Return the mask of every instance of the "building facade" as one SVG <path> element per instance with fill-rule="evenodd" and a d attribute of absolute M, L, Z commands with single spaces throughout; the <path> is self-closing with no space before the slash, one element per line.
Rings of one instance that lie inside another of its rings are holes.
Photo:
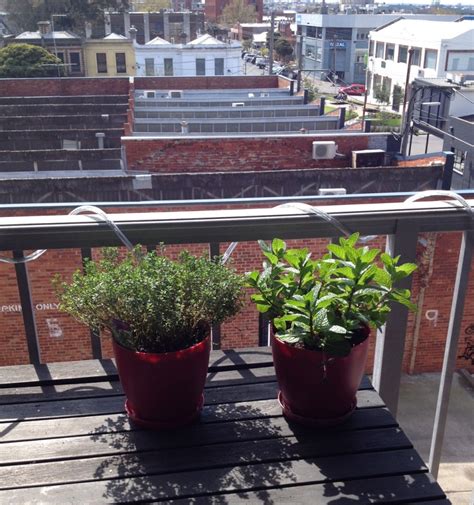
<path fill-rule="evenodd" d="M 368 69 L 368 92 L 369 100 L 376 100 L 383 97 L 397 112 L 403 99 L 406 80 L 410 83 L 416 78 L 446 78 L 450 73 L 463 72 L 469 72 L 474 73 L 474 21 L 470 20 L 450 21 L 452 22 L 414 19 L 400 19 L 388 25 L 375 30 L 371 33 Z M 408 73 L 408 68 L 410 52 L 412 54 L 411 65 Z"/>
<path fill-rule="evenodd" d="M 80 37 L 67 31 L 52 31 L 50 21 L 38 22 L 39 29 L 35 32 L 24 32 L 13 38 L 6 39 L 6 44 L 15 43 L 23 43 L 41 46 L 56 56 L 61 60 L 65 75 L 73 77 L 85 76 L 84 65 L 83 42 Z"/>
<path fill-rule="evenodd" d="M 221 16 L 224 9 L 230 2 L 230 0 L 205 0 L 205 13 L 206 21 L 211 22 L 217 22 Z M 247 4 L 253 6 L 255 9 L 257 22 L 262 22 L 263 16 L 263 0 L 246 0 Z"/>
<path fill-rule="evenodd" d="M 335 72 L 339 81 L 347 83 L 364 83 L 367 63 L 367 54 L 369 46 L 369 32 L 400 18 L 400 14 L 297 14 L 298 46 L 301 64 L 301 68 L 307 72 L 312 72 L 318 78 L 323 78 L 329 73 Z M 455 20 L 456 16 L 415 15 L 416 19 L 436 18 L 442 20 Z"/>
<path fill-rule="evenodd" d="M 224 43 L 206 34 L 186 44 L 172 44 L 165 40 L 158 37 L 143 45 L 135 44 L 136 70 L 136 76 L 228 76 L 241 74 L 241 44 L 237 42 Z"/>
<path fill-rule="evenodd" d="M 185 43 L 195 39 L 201 34 L 205 32 L 204 15 L 202 12 L 174 12 L 163 11 L 159 12 L 136 12 L 114 13 L 106 13 L 103 21 L 97 23 L 89 26 L 86 31 L 86 37 L 98 39 L 102 38 L 112 33 L 127 36 L 132 25 L 137 30 L 136 39 L 139 44 L 145 44 L 156 37 L 160 37 L 172 43 Z"/>
<path fill-rule="evenodd" d="M 111 34 L 100 40 L 90 39 L 86 40 L 84 44 L 84 51 L 85 73 L 87 77 L 106 77 L 131 76 L 135 75 L 135 53 L 132 40 L 124 36 L 115 34 Z"/>

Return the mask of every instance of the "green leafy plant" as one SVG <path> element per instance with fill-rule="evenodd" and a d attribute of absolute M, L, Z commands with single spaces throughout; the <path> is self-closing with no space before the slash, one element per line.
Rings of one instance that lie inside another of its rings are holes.
<path fill-rule="evenodd" d="M 117 341 L 126 347 L 134 350 L 148 352 L 169 352 L 187 348 L 201 341 L 208 336 L 212 325 L 220 323 L 237 313 L 241 306 L 244 276 L 238 274 L 218 262 L 184 252 L 174 261 L 155 252 L 142 255 L 136 250 L 119 259 L 117 249 L 104 249 L 104 257 L 99 261 L 86 261 L 83 271 L 78 270 L 73 275 L 70 283 L 57 276 L 54 281 L 62 310 L 70 314 L 77 320 L 94 328 L 110 330 Z"/>
<path fill-rule="evenodd" d="M 353 347 L 368 338 L 370 326 L 382 327 L 390 311 L 390 302 L 400 303 L 412 310 L 417 309 L 410 299 L 410 290 L 395 288 L 398 281 L 408 276 L 416 269 L 416 265 L 409 263 L 399 264 L 399 257 L 394 258 L 376 248 L 355 247 L 359 237 L 357 233 L 347 238 L 340 238 L 339 243 L 326 246 L 329 252 L 319 259 L 312 259 L 309 249 L 287 249 L 285 242 L 276 238 L 270 245 L 261 241 L 260 246 L 265 257 L 262 272 L 256 271 L 247 274 L 247 285 L 257 290 L 251 297 L 259 311 L 267 314 L 272 321 L 278 338 L 286 342 L 309 349 L 322 351 L 333 356 L 347 356 Z"/>

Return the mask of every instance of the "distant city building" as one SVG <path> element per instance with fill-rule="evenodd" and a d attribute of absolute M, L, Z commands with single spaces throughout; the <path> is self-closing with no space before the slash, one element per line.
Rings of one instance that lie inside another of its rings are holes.
<path fill-rule="evenodd" d="M 104 22 L 94 24 L 88 27 L 86 37 L 98 39 L 102 38 L 113 33 L 125 36 L 129 36 L 129 30 L 133 25 L 137 30 L 136 39 L 139 44 L 144 44 L 158 36 L 172 43 L 185 43 L 196 38 L 205 31 L 204 16 L 203 12 L 174 12 L 163 11 L 151 13 L 145 12 L 106 13 Z"/>
<path fill-rule="evenodd" d="M 205 0 L 205 11 L 206 21 L 215 22 L 219 20 L 226 5 L 230 4 L 230 0 Z M 248 5 L 251 5 L 255 7 L 258 22 L 262 22 L 263 16 L 263 0 L 247 0 Z"/>
<path fill-rule="evenodd" d="M 474 73 L 474 20 L 461 20 L 453 22 L 449 22 L 413 19 L 401 19 L 388 25 L 371 32 L 368 69 L 368 80 L 369 100 L 374 100 L 380 89 L 384 88 L 389 95 L 390 103 L 395 111 L 399 109 L 403 96 L 408 69 L 409 53 L 413 50 L 409 79 L 411 83 L 416 77 L 425 78 L 445 77 L 449 74 L 463 72 Z"/>
<path fill-rule="evenodd" d="M 270 23 L 236 23 L 238 24 L 231 28 L 231 35 L 233 39 L 242 41 L 247 40 L 253 41 L 255 35 L 259 35 L 263 33 L 267 33 L 270 29 Z"/>
<path fill-rule="evenodd" d="M 82 42 L 81 37 L 67 31 L 52 31 L 50 21 L 43 21 L 38 23 L 39 30 L 35 32 L 24 32 L 15 37 L 6 40 L 6 44 L 17 43 L 24 43 L 42 46 L 57 57 L 62 61 L 65 74 L 69 76 L 84 76 L 84 62 Z"/>
<path fill-rule="evenodd" d="M 324 78 L 328 73 L 335 73 L 340 81 L 348 83 L 365 83 L 365 76 L 370 32 L 375 29 L 400 18 L 399 14 L 297 14 L 296 18 L 298 29 L 299 42 L 297 46 L 301 52 L 302 69 L 309 72 L 314 72 L 316 77 Z M 453 21 L 457 16 L 450 15 L 443 16 L 427 15 L 415 15 L 416 19 L 431 19 L 435 18 L 444 21 Z"/>
<path fill-rule="evenodd" d="M 143 45 L 135 44 L 136 70 L 136 76 L 208 76 L 239 75 L 241 71 L 241 44 L 237 42 L 225 43 L 207 34 L 185 44 L 173 44 L 159 37 L 154 39 Z"/>
<path fill-rule="evenodd" d="M 100 40 L 91 39 L 85 40 L 84 47 L 85 73 L 87 77 L 100 77 L 131 76 L 135 75 L 135 53 L 132 39 L 126 37 L 113 33 Z"/>

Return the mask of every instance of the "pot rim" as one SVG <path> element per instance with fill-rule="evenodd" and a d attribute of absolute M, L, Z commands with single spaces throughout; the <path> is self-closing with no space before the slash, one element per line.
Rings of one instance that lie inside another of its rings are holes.
<path fill-rule="evenodd" d="M 180 349 L 175 351 L 171 351 L 159 353 L 155 352 L 139 351 L 126 347 L 122 344 L 116 340 L 116 338 L 112 335 L 113 344 L 126 351 L 133 354 L 141 356 L 152 356 L 161 357 L 172 356 L 181 353 L 192 352 L 192 350 L 199 346 L 201 346 L 205 343 L 210 340 L 211 336 L 209 333 L 203 340 L 183 349 Z"/>

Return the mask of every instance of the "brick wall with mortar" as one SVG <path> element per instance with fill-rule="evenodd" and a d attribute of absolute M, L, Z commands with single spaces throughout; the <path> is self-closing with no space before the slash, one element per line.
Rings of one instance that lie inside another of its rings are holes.
<path fill-rule="evenodd" d="M 442 362 L 460 241 L 460 233 L 441 233 L 436 235 L 433 265 L 431 275 L 423 280 L 426 285 L 423 305 L 420 309 L 421 316 L 418 340 L 415 346 L 415 314 L 410 315 L 405 347 L 404 370 L 409 371 L 412 358 L 414 362 L 413 372 L 439 371 Z M 68 276 L 81 265 L 80 253 L 76 250 L 53 250 L 29 265 L 33 300 L 36 310 L 36 317 L 43 358 L 45 362 L 86 359 L 91 357 L 89 331 L 57 310 L 55 297 L 50 280 L 57 273 Z M 3 281 L 0 293 L 0 365 L 27 363 L 28 357 L 19 303 L 19 299 L 13 266 L 0 263 L 0 276 Z M 258 315 L 253 306 L 247 303 L 242 312 L 222 328 L 222 342 L 224 349 L 257 345 L 258 325 Z M 471 274 L 461 329 L 457 363 L 458 367 L 474 369 L 466 349 L 473 342 L 471 333 L 474 322 L 474 276 Z M 260 267 L 262 258 L 258 246 L 254 241 L 239 244 L 233 256 L 233 264 L 239 271 L 244 272 Z M 315 253 L 321 252 L 326 241 L 322 239 L 314 240 L 292 240 L 289 245 L 310 247 Z M 195 253 L 207 253 L 207 243 L 187 246 L 171 246 L 167 248 L 168 253 L 175 255 L 180 248 L 185 247 Z M 419 295 L 423 268 L 414 275 L 413 290 L 413 300 L 416 304 Z M 111 356 L 110 341 L 106 337 L 102 342 L 104 356 Z M 418 249 L 419 264 L 427 261 L 423 256 L 425 246 L 420 242 Z M 371 245 L 383 248 L 385 239 L 379 236 Z M 104 209 L 110 212 L 135 212 L 136 208 L 122 209 Z M 37 215 L 45 212 L 33 211 L 22 211 L 21 215 Z M 372 338 L 371 356 L 368 367 L 369 372 L 372 363 L 374 338 Z M 225 249 L 228 244 L 221 244 L 221 254 Z M 329 202 L 318 202 L 319 205 L 328 204 Z M 63 213 L 57 210 L 48 213 Z"/>
<path fill-rule="evenodd" d="M 193 172 L 210 171 L 232 171 L 237 169 L 250 171 L 311 168 L 328 168 L 351 167 L 352 151 L 372 148 L 373 141 L 368 134 L 324 136 L 303 134 L 288 136 L 236 137 L 212 137 L 164 138 L 126 137 L 122 138 L 122 143 L 125 147 L 128 167 L 131 170 L 166 173 Z M 326 160 L 312 160 L 312 143 L 317 140 L 336 141 L 338 152 L 345 156 Z M 380 143 L 386 143 L 385 136 L 380 136 Z"/>

